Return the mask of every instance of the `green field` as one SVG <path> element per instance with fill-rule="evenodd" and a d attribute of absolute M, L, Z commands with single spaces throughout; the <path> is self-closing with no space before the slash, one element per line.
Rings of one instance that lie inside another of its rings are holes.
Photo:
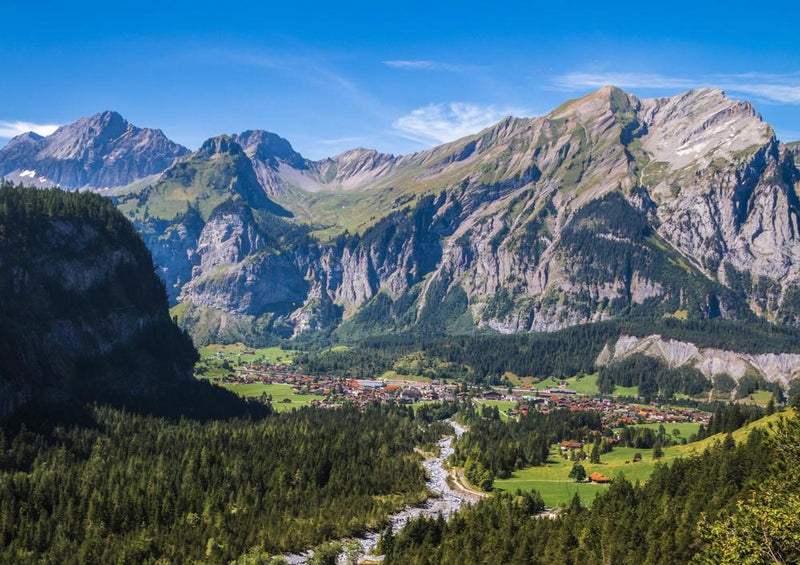
<path fill-rule="evenodd" d="M 679 423 L 667 423 L 661 424 L 657 423 L 641 424 L 634 425 L 629 427 L 639 427 L 652 429 L 657 432 L 660 426 L 663 425 L 666 431 L 667 436 L 671 438 L 684 439 L 688 442 L 690 440 L 690 436 L 697 433 L 700 427 L 701 423 L 685 422 Z M 679 431 L 679 435 L 675 436 L 672 431 L 676 429 Z"/>
<path fill-rule="evenodd" d="M 561 383 L 566 383 L 566 388 L 580 394 L 593 395 L 597 395 L 601 393 L 597 385 L 598 373 L 580 377 L 572 377 L 564 379 L 558 379 L 553 377 L 549 377 L 541 381 L 532 384 L 531 388 L 535 390 L 541 390 L 547 388 L 558 388 Z M 634 397 L 638 396 L 638 387 L 622 387 L 616 386 L 613 396 L 625 396 Z"/>
<path fill-rule="evenodd" d="M 535 390 L 541 390 L 547 388 L 555 388 L 559 386 L 562 381 L 553 377 L 548 377 L 540 381 L 532 384 L 531 388 Z"/>
<path fill-rule="evenodd" d="M 516 401 L 504 401 L 494 400 L 474 399 L 474 403 L 481 405 L 496 407 L 498 408 L 500 414 L 500 418 L 505 421 L 509 420 L 508 419 L 508 412 L 512 409 L 516 407 L 517 403 Z"/>
<path fill-rule="evenodd" d="M 292 386 L 285 384 L 248 383 L 246 384 L 225 384 L 224 387 L 243 397 L 259 397 L 264 393 L 272 396 L 272 405 L 275 411 L 281 412 L 308 405 L 313 400 L 322 400 L 324 397 L 317 395 L 297 395 L 292 392 Z M 282 402 L 288 398 L 290 402 Z"/>
<path fill-rule="evenodd" d="M 402 374 L 398 374 L 395 370 L 390 370 L 383 373 L 379 378 L 379 380 L 402 381 L 409 381 L 423 383 L 428 383 L 432 382 L 432 379 L 420 375 L 408 374 L 410 375 Z"/>
<path fill-rule="evenodd" d="M 567 379 L 567 388 L 581 394 L 595 395 L 600 393 L 599 389 L 597 385 L 598 375 L 596 374 L 591 375 L 587 375 L 580 378 L 576 377 L 575 378 Z"/>
<path fill-rule="evenodd" d="M 639 396 L 638 386 L 629 387 L 615 386 L 612 396 L 625 397 L 630 397 L 635 398 Z"/>
<path fill-rule="evenodd" d="M 747 397 L 745 400 L 761 406 L 766 406 L 770 400 L 774 398 L 773 393 L 769 391 L 756 391 Z"/>
<path fill-rule="evenodd" d="M 250 348 L 240 343 L 227 345 L 215 344 L 199 347 L 200 361 L 208 361 L 222 358 L 226 359 L 235 364 L 240 363 L 251 363 L 255 361 L 262 361 L 269 364 L 280 363 L 289 363 L 293 361 L 296 351 L 290 350 L 285 350 L 278 347 L 260 348 Z M 244 354 L 245 350 L 252 353 Z"/>
<path fill-rule="evenodd" d="M 589 504 L 596 494 L 609 487 L 605 485 L 579 484 L 568 477 L 573 463 L 562 458 L 558 449 L 554 448 L 546 466 L 528 468 L 517 471 L 508 479 L 497 479 L 494 486 L 500 490 L 513 492 L 517 490 L 538 490 L 549 508 L 567 504 L 577 490 L 584 504 Z M 657 463 L 652 457 L 652 450 L 616 447 L 613 451 L 602 456 L 600 464 L 592 464 L 587 461 L 582 462 L 587 474 L 598 472 L 609 477 L 616 478 L 623 475 L 632 482 L 648 480 Z M 666 448 L 660 462 L 666 462 L 681 456 L 679 452 Z M 642 462 L 632 463 L 635 453 L 642 454 Z"/>
<path fill-rule="evenodd" d="M 500 490 L 513 492 L 518 489 L 527 490 L 538 490 L 549 508 L 567 504 L 577 490 L 584 504 L 589 504 L 593 498 L 607 486 L 601 485 L 578 484 L 568 477 L 573 463 L 562 458 L 558 449 L 554 447 L 546 466 L 525 468 L 516 472 L 508 479 L 497 479 L 494 487 Z M 657 461 L 653 459 L 651 449 L 640 449 L 616 447 L 609 453 L 602 456 L 600 464 L 592 464 L 587 461 L 582 462 L 588 475 L 596 471 L 604 475 L 614 478 L 624 475 L 631 482 L 648 480 L 657 463 L 668 463 L 680 457 L 688 457 L 697 454 L 725 439 L 722 433 L 697 442 L 664 448 L 664 456 Z M 788 408 L 784 413 L 777 413 L 752 423 L 738 430 L 731 435 L 738 442 L 744 441 L 754 428 L 767 428 L 781 417 L 793 417 L 794 411 Z M 684 433 L 692 433 L 690 426 L 699 426 L 699 424 L 670 424 L 664 426 L 669 434 L 671 430 L 670 426 L 678 427 Z M 635 453 L 642 454 L 642 462 L 632 463 Z"/>
<path fill-rule="evenodd" d="M 738 442 L 744 441 L 753 429 L 759 428 L 760 429 L 764 428 L 768 429 L 782 418 L 789 418 L 794 417 L 796 411 L 791 408 L 786 408 L 784 412 L 774 414 L 760 419 L 747 425 L 732 433 L 734 440 Z M 691 443 L 686 445 L 677 446 L 665 449 L 665 453 L 669 450 L 673 450 L 684 456 L 699 453 L 712 446 L 716 443 L 724 440 L 724 434 L 718 434 L 700 441 Z"/>

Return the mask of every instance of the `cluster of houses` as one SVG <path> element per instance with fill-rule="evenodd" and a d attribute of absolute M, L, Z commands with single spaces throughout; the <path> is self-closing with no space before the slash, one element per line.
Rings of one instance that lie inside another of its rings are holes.
<path fill-rule="evenodd" d="M 303 394 L 324 396 L 324 400 L 311 402 L 311 406 L 328 407 L 340 405 L 344 400 L 362 405 L 373 402 L 396 402 L 408 404 L 429 401 L 452 401 L 465 398 L 465 393 L 458 393 L 458 386 L 453 384 L 443 384 L 436 381 L 429 383 L 399 380 L 359 380 L 336 376 L 307 375 L 293 371 L 291 366 L 281 365 L 249 365 L 228 374 L 221 379 L 226 384 L 248 384 L 255 383 L 292 385 L 294 394 Z"/>
<path fill-rule="evenodd" d="M 383 402 L 396 402 L 407 404 L 429 401 L 443 401 L 454 402 L 459 396 L 457 385 L 442 384 L 437 382 L 429 383 L 423 383 L 399 380 L 350 380 L 345 382 L 345 397 L 349 400 L 361 403 L 378 401 Z"/>
<path fill-rule="evenodd" d="M 708 424 L 710 414 L 696 409 L 660 405 L 656 403 L 645 405 L 620 401 L 613 398 L 585 395 L 564 389 L 557 392 L 551 390 L 530 392 L 520 395 L 508 395 L 504 398 L 516 400 L 519 404 L 517 408 L 510 411 L 510 415 L 524 414 L 531 410 L 538 410 L 546 413 L 558 409 L 595 411 L 601 413 L 604 426 L 614 428 L 626 425 L 649 423 L 665 423 L 694 422 Z"/>
<path fill-rule="evenodd" d="M 292 385 L 294 394 L 310 394 L 324 397 L 323 401 L 314 401 L 312 405 L 323 407 L 340 405 L 344 400 L 364 405 L 370 402 L 389 402 L 412 403 L 441 400 L 448 401 L 463 400 L 472 396 L 491 401 L 510 401 L 518 404 L 508 412 L 511 417 L 533 410 L 548 412 L 560 409 L 597 411 L 601 413 L 604 426 L 615 428 L 630 424 L 694 422 L 707 424 L 711 414 L 690 408 L 669 407 L 656 404 L 644 405 L 620 401 L 613 398 L 581 394 L 562 386 L 542 390 L 520 389 L 492 389 L 481 391 L 477 388 L 467 392 L 457 385 L 435 381 L 426 383 L 398 380 L 359 380 L 336 376 L 309 375 L 296 372 L 291 365 L 276 364 L 272 365 L 250 365 L 242 367 L 224 377 L 223 382 L 231 384 L 263 383 Z"/>

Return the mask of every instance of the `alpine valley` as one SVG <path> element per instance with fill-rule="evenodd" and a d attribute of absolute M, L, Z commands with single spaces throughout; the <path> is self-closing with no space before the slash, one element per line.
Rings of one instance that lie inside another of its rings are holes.
<path fill-rule="evenodd" d="M 275 133 L 252 131 L 209 138 L 194 152 L 172 142 L 159 130 L 138 128 L 110 110 L 59 128 L 47 137 L 25 132 L 0 149 L 0 403 L 0 563 L 46 564 L 385 565 L 643 565 L 800 563 L 800 143 L 782 143 L 749 102 L 733 100 L 717 89 L 695 90 L 669 98 L 643 99 L 606 86 L 537 118 L 508 117 L 481 132 L 418 153 L 396 156 L 360 148 L 318 161 L 306 159 Z"/>

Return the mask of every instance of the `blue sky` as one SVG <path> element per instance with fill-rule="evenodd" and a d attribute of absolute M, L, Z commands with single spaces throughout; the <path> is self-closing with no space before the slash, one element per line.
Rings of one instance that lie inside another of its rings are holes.
<path fill-rule="evenodd" d="M 264 128 L 286 137 L 304 155 L 318 159 L 359 145 L 397 154 L 411 152 L 476 131 L 508 114 L 534 116 L 605 84 L 615 84 L 642 97 L 667 95 L 703 85 L 722 87 L 732 96 L 751 100 L 784 140 L 800 139 L 800 7 L 790 2 L 740 5 L 712 2 L 635 3 L 629 8 L 618 3 L 552 2 L 540 7 L 533 2 L 349 2 L 345 3 L 261 2 L 18 2 L 4 1 L 0 42 L 0 145 L 19 130 L 41 130 L 107 109 L 115 109 L 138 126 L 160 128 L 172 139 L 194 149 L 212 135 Z"/>

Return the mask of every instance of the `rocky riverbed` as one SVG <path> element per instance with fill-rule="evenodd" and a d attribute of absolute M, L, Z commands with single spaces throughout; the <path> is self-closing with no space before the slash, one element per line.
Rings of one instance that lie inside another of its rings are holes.
<path fill-rule="evenodd" d="M 438 443 L 440 450 L 438 456 L 424 460 L 423 465 L 428 475 L 427 487 L 435 495 L 430 497 L 423 506 L 413 507 L 407 507 L 391 516 L 390 520 L 395 533 L 402 529 L 409 520 L 422 516 L 434 517 L 441 513 L 447 519 L 465 504 L 471 504 L 478 499 L 466 493 L 452 489 L 447 482 L 448 470 L 445 463 L 447 459 L 453 452 L 452 441 L 457 437 L 465 433 L 466 429 L 455 422 L 450 421 L 456 435 L 443 437 Z M 380 556 L 369 555 L 377 544 L 379 537 L 379 532 L 369 532 L 361 537 L 353 539 L 360 545 L 359 563 L 367 560 L 372 561 L 381 560 Z M 313 555 L 312 550 L 301 554 L 295 554 L 283 556 L 289 565 L 305 565 Z M 340 565 L 347 565 L 346 557 L 343 553 L 339 558 Z"/>

